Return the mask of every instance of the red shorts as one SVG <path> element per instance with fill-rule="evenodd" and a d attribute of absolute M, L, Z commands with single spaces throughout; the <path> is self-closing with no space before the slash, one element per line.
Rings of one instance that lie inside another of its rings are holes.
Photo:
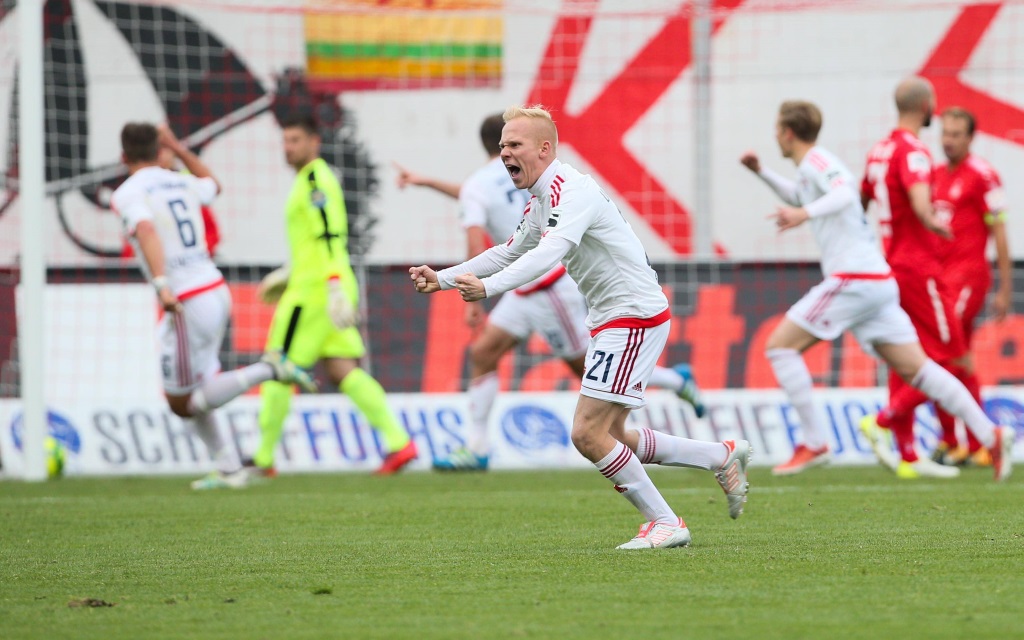
<path fill-rule="evenodd" d="M 964 355 L 967 349 L 960 319 L 955 312 L 955 298 L 951 289 L 942 279 L 893 270 L 900 290 L 900 303 L 911 319 L 925 353 L 936 362 L 946 363 Z"/>
<path fill-rule="evenodd" d="M 965 345 L 969 348 L 973 335 L 976 320 L 984 308 L 988 291 L 991 285 L 991 278 L 987 273 L 982 276 L 967 277 L 961 278 L 953 277 L 949 279 L 949 283 L 954 303 L 954 312 L 959 319 L 961 327 L 961 331 L 965 341 Z"/>

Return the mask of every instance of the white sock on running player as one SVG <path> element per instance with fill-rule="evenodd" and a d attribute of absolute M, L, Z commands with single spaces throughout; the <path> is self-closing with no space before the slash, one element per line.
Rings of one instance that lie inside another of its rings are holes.
<path fill-rule="evenodd" d="M 677 392 L 683 388 L 685 382 L 682 376 L 674 370 L 656 365 L 651 374 L 649 381 L 649 385 Z"/>
<path fill-rule="evenodd" d="M 205 444 L 217 470 L 223 473 L 232 473 L 241 469 L 241 463 L 237 450 L 223 441 L 219 433 L 216 421 L 211 413 L 196 415 L 188 421 L 196 433 Z"/>
<path fill-rule="evenodd" d="M 726 462 L 729 451 L 722 443 L 693 440 L 675 436 L 645 428 L 638 430 L 639 440 L 635 456 L 644 464 L 653 463 L 668 466 L 696 468 L 707 470 L 718 469 Z"/>
<path fill-rule="evenodd" d="M 990 448 L 995 444 L 994 424 L 975 401 L 965 386 L 954 376 L 930 358 L 918 371 L 912 382 L 914 386 L 940 404 L 949 413 L 962 419 L 981 444 Z"/>
<path fill-rule="evenodd" d="M 651 480 L 639 460 L 628 447 L 618 441 L 612 451 L 594 465 L 601 473 L 615 484 L 615 488 L 642 514 L 646 521 L 674 526 L 678 526 L 679 520 Z"/>
<path fill-rule="evenodd" d="M 190 399 L 190 407 L 195 414 L 206 413 L 223 405 L 240 395 L 257 384 L 274 379 L 274 369 L 269 363 L 258 362 L 251 365 L 231 371 L 219 373 L 206 380 L 196 389 L 192 393 Z"/>
<path fill-rule="evenodd" d="M 800 420 L 804 444 L 811 448 L 818 449 L 827 444 L 826 422 L 824 416 L 813 400 L 813 381 L 805 362 L 799 352 L 793 349 L 771 349 L 766 352 L 779 385 L 786 393 Z"/>
<path fill-rule="evenodd" d="M 490 372 L 472 380 L 469 386 L 468 392 L 470 403 L 469 411 L 470 415 L 470 426 L 467 438 L 467 448 L 476 455 L 485 456 L 489 454 L 488 418 L 499 389 L 499 380 L 497 372 Z"/>

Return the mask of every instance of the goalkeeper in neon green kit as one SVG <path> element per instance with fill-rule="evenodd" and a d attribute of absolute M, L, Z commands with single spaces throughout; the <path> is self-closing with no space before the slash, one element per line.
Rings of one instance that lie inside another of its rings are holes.
<path fill-rule="evenodd" d="M 264 301 L 272 301 L 280 294 L 267 341 L 267 352 L 279 351 L 300 367 L 309 368 L 322 359 L 329 377 L 355 404 L 379 433 L 387 453 L 378 474 L 394 473 L 417 457 L 416 447 L 387 404 L 385 392 L 379 383 L 357 364 L 366 351 L 357 326 L 358 289 L 347 251 L 347 215 L 340 185 L 330 166 L 320 156 L 320 139 L 312 116 L 296 116 L 282 122 L 286 161 L 298 172 L 286 205 L 287 233 L 291 258 L 287 278 L 269 276 L 260 287 Z M 274 455 L 291 402 L 292 386 L 268 381 L 261 386 L 261 407 L 259 415 L 261 442 L 252 463 L 266 475 L 273 475 Z"/>

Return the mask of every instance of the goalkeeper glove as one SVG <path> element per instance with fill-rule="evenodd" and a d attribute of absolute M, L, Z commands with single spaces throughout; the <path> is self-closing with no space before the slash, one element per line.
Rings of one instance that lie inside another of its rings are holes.
<path fill-rule="evenodd" d="M 331 278 L 328 282 L 328 312 L 332 322 L 338 329 L 346 329 L 355 325 L 359 322 L 358 312 L 353 306 L 349 298 L 341 287 L 340 282 L 337 278 Z"/>
<path fill-rule="evenodd" d="M 261 281 L 258 287 L 257 294 L 262 301 L 267 304 L 276 304 L 287 287 L 290 275 L 290 268 L 287 266 L 282 266 L 266 275 Z"/>

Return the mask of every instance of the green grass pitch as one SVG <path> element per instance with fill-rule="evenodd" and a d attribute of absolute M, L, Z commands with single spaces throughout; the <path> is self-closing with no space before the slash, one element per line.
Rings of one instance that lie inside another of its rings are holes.
<path fill-rule="evenodd" d="M 730 521 L 723 495 L 709 472 L 651 468 L 651 475 L 694 533 L 691 548 L 649 552 L 621 552 L 613 548 L 634 534 L 640 518 L 596 471 L 497 473 L 461 476 L 412 473 L 390 478 L 349 475 L 286 476 L 246 490 L 194 494 L 185 478 L 68 479 L 37 485 L 0 482 L 0 637 L 5 638 L 671 638 L 1024 638 L 1024 482 L 993 485 L 988 471 L 968 470 L 960 480 L 901 482 L 879 468 L 832 468 L 780 479 L 756 468 L 745 515 Z M 111 607 L 68 606 L 89 598 L 115 604 Z"/>

